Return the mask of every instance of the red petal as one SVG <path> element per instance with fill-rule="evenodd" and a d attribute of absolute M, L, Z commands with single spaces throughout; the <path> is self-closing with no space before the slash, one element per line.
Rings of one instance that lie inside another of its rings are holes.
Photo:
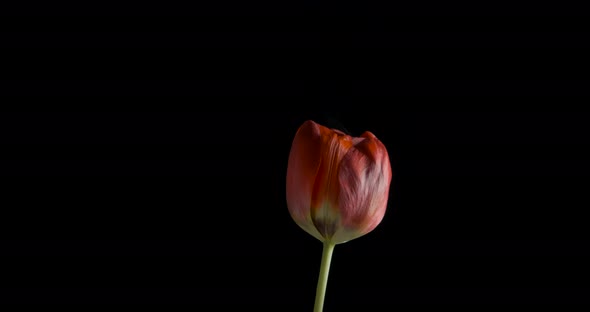
<path fill-rule="evenodd" d="M 312 219 L 316 228 L 324 237 L 329 239 L 336 231 L 340 224 L 340 219 L 338 205 L 339 190 L 338 173 L 338 168 L 342 159 L 353 145 L 353 141 L 351 137 L 339 131 L 320 126 L 322 141 L 322 148 L 320 165 L 314 183 L 312 195 L 311 210 Z"/>
<path fill-rule="evenodd" d="M 356 237 L 347 237 L 346 241 L 365 234 L 375 228 L 381 221 L 385 213 L 389 193 L 389 189 L 392 176 L 391 167 L 387 151 L 384 145 L 370 132 L 366 132 L 361 136 L 365 139 L 358 142 L 346 155 L 342 160 L 339 170 L 339 184 L 340 188 L 339 199 L 339 205 L 342 218 L 343 231 L 356 232 Z"/>
<path fill-rule="evenodd" d="M 290 214 L 296 223 L 313 236 L 321 240 L 322 238 L 315 228 L 311 219 L 310 212 L 313 186 L 320 163 L 320 154 L 322 150 L 322 143 L 320 131 L 320 126 L 312 121 L 306 121 L 298 130 L 293 140 L 288 162 L 286 190 L 287 203 Z"/>

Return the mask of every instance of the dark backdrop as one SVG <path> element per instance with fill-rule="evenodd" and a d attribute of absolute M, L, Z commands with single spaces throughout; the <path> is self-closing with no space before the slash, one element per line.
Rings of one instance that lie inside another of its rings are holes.
<path fill-rule="evenodd" d="M 573 303 L 587 301 L 588 261 L 588 114 L 578 110 L 588 103 L 586 23 L 576 10 L 567 11 L 545 5 L 483 8 L 427 5 L 356 8 L 351 3 L 333 7 L 304 3 L 294 6 L 161 7 L 149 3 L 141 6 L 53 7 L 34 6 L 20 10 L 20 17 L 3 16 L 4 64 L 1 83 L 0 148 L 2 256 L 1 300 L 21 302 L 144 303 L 196 303 L 204 310 L 249 306 L 310 311 L 313 303 L 322 245 L 297 227 L 288 214 L 285 199 L 285 176 L 290 143 L 301 122 L 310 119 L 358 135 L 369 129 L 387 145 L 394 172 L 388 209 L 381 226 L 366 236 L 336 247 L 328 287 L 325 310 L 378 310 L 400 304 Z"/>

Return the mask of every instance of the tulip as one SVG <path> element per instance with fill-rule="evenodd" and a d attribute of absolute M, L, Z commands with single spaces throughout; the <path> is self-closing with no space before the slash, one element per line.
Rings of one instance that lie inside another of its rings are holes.
<path fill-rule="evenodd" d="M 309 120 L 302 124 L 294 136 L 288 162 L 286 192 L 288 209 L 293 220 L 305 231 L 323 243 L 323 251 L 314 312 L 322 311 L 329 269 L 334 246 L 362 236 L 372 231 L 383 219 L 386 209 L 392 175 L 391 167 L 386 147 L 371 132 L 366 131 L 359 137 L 353 137 L 335 129 L 331 129 Z"/>

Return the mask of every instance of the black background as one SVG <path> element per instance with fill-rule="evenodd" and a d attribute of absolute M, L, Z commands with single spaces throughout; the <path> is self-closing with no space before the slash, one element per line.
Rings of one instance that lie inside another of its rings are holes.
<path fill-rule="evenodd" d="M 587 20 L 576 7 L 557 8 L 548 4 L 496 6 L 413 3 L 385 6 L 304 2 L 295 5 L 273 4 L 164 5 L 147 2 L 140 5 L 35 5 L 16 8 L 2 18 L 3 67 L 1 74 L 0 153 L 2 190 L 0 255 L 2 259 L 1 300 L 25 303 L 194 303 L 207 310 L 253 306 L 259 309 L 310 311 L 313 303 L 322 245 L 295 225 L 288 213 L 285 198 L 285 174 L 291 141 L 300 124 L 308 119 L 358 135 L 367 129 L 380 138 L 389 150 L 394 173 L 387 214 L 380 226 L 368 235 L 335 248 L 325 310 L 378 310 L 400 304 L 579 303 L 588 301 L 588 240 L 589 114 L 579 110 L 588 104 Z"/>

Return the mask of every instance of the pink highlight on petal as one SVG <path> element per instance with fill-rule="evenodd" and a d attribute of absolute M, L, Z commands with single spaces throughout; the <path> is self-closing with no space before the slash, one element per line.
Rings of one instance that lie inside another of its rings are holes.
<path fill-rule="evenodd" d="M 389 189 L 392 176 L 391 168 L 387 151 L 382 143 L 371 132 L 366 132 L 361 136 L 366 139 L 358 142 L 341 161 L 339 174 L 340 190 L 339 205 L 342 218 L 342 225 L 346 228 L 354 229 L 363 235 L 373 230 L 381 221 L 385 213 L 389 194 Z"/>

